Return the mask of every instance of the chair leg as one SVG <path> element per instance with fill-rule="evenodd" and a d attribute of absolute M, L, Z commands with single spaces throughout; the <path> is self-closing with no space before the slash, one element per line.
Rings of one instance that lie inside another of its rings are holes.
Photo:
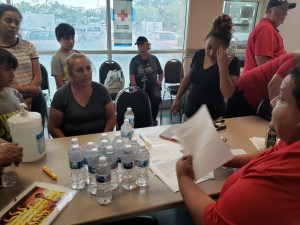
<path fill-rule="evenodd" d="M 170 113 L 170 124 L 172 124 L 172 113 Z M 172 95 L 170 92 L 171 102 L 171 107 L 173 103 Z"/>
<path fill-rule="evenodd" d="M 162 117 L 163 103 L 165 95 L 165 92 L 167 91 L 164 91 L 163 97 L 161 101 L 160 108 L 160 125 L 163 125 Z"/>

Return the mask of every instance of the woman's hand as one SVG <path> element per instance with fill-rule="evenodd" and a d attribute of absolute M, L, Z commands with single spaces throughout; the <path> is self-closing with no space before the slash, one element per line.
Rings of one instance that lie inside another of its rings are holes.
<path fill-rule="evenodd" d="M 227 50 L 223 48 L 224 47 L 220 45 L 217 50 L 217 63 L 219 67 L 220 71 L 221 70 L 225 68 L 229 68 L 228 67 L 231 62 L 233 58 L 234 57 L 228 57 L 227 52 Z"/>
<path fill-rule="evenodd" d="M 40 88 L 36 86 L 27 86 L 25 90 L 26 90 L 26 92 L 28 95 L 33 97 L 38 95 L 39 94 Z"/>
<path fill-rule="evenodd" d="M 23 153 L 23 148 L 17 145 L 19 144 L 15 143 L 7 143 L 9 142 L 3 143 L 3 141 L 0 145 L 0 164 L 7 164 L 14 163 L 18 163 L 22 161 Z"/>
<path fill-rule="evenodd" d="M 182 176 L 186 176 L 192 179 L 193 180 L 195 179 L 194 172 L 192 166 L 192 156 L 190 155 L 186 156 L 184 156 L 180 158 L 177 162 L 176 166 L 176 170 L 178 179 Z"/>
<path fill-rule="evenodd" d="M 176 99 L 175 100 L 172 105 L 170 109 L 170 113 L 175 114 L 177 114 L 179 110 L 180 105 L 180 101 Z"/>

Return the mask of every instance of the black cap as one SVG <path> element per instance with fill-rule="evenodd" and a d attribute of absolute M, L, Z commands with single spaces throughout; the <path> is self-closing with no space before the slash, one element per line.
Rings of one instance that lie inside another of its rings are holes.
<path fill-rule="evenodd" d="M 292 9 L 296 7 L 296 3 L 288 3 L 288 1 L 286 0 L 270 0 L 267 6 L 267 11 L 271 8 L 276 7 L 281 8 Z"/>
<path fill-rule="evenodd" d="M 143 36 L 139 36 L 136 41 L 135 45 L 140 44 L 142 44 L 149 41 L 148 40 L 147 38 Z"/>

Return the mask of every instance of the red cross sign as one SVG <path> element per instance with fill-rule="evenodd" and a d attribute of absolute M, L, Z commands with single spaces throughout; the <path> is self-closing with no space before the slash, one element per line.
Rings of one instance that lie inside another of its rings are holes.
<path fill-rule="evenodd" d="M 118 17 L 121 17 L 121 21 L 124 21 L 127 16 L 128 18 L 128 14 L 124 11 L 126 10 L 121 10 L 121 13 L 118 13 Z"/>

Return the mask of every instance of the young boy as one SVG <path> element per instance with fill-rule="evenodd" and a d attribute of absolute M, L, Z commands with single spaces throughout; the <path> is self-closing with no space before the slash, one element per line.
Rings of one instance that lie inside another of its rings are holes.
<path fill-rule="evenodd" d="M 24 101 L 24 100 L 20 92 L 13 88 L 10 88 L 14 78 L 14 71 L 18 66 L 18 62 L 16 58 L 11 53 L 4 49 L 0 48 L 0 138 L 10 142 L 12 141 L 11 138 L 8 125 L 6 120 L 13 115 L 19 113 L 19 104 Z"/>
<path fill-rule="evenodd" d="M 69 81 L 69 78 L 65 61 L 68 56 L 74 53 L 81 53 L 78 51 L 73 49 L 75 42 L 75 28 L 70 25 L 66 23 L 61 23 L 55 28 L 55 32 L 57 40 L 60 43 L 61 47 L 54 55 L 52 58 L 51 63 L 51 73 L 55 78 L 57 88 L 61 87 L 62 86 Z"/>

